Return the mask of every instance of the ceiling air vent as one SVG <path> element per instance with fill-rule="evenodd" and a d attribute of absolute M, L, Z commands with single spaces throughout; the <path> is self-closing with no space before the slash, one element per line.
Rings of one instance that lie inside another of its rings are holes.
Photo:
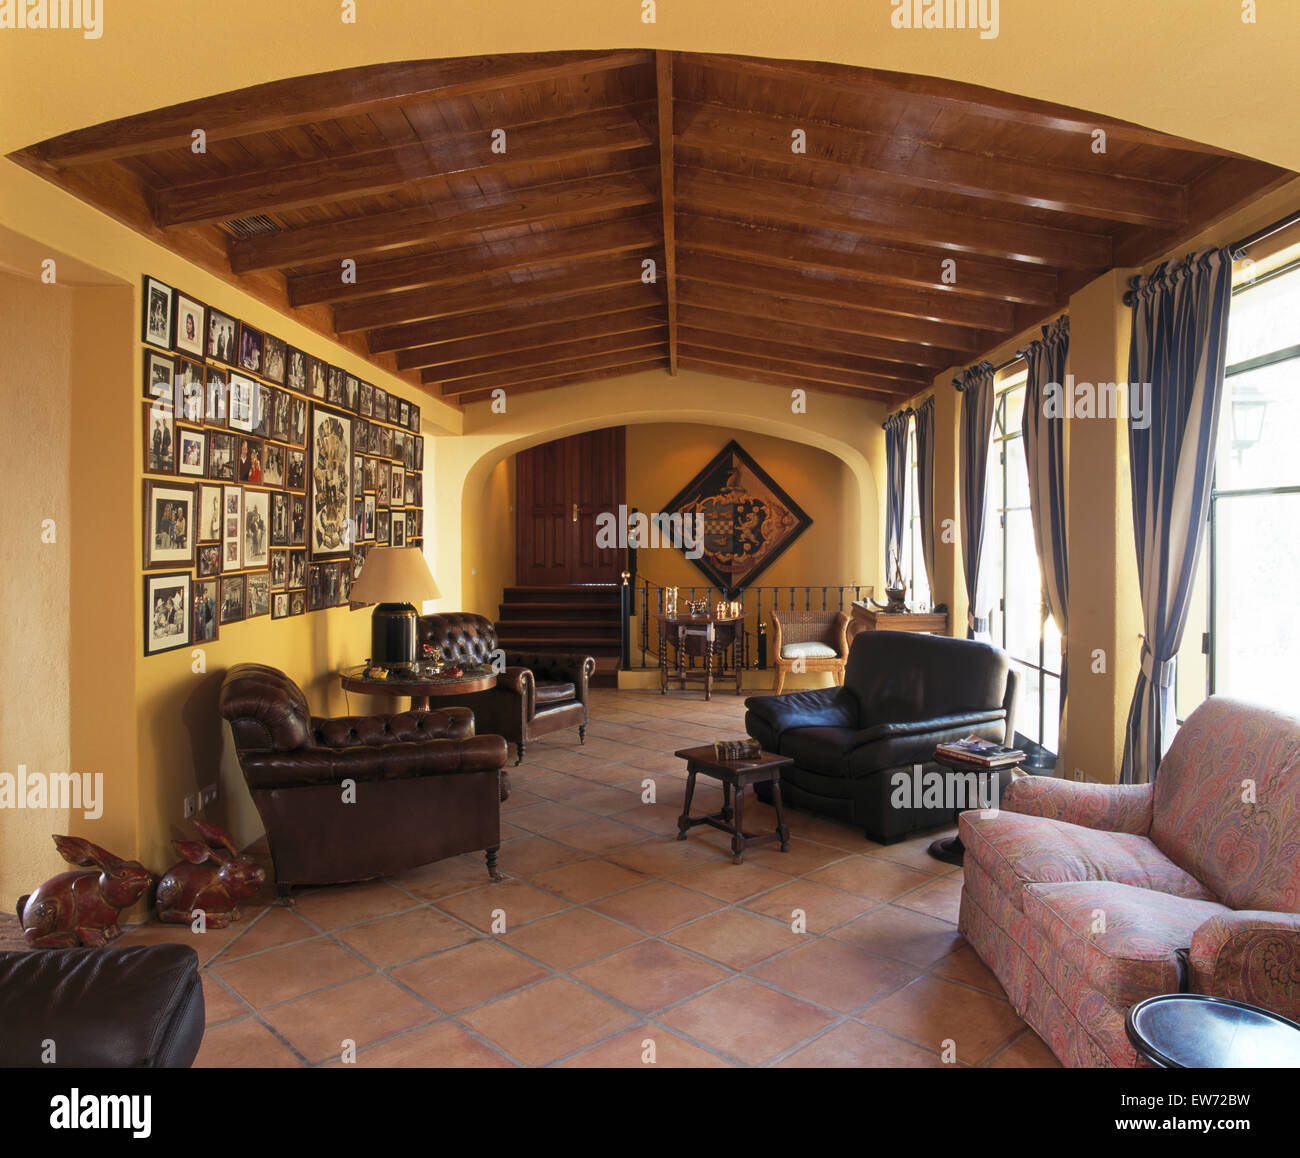
<path fill-rule="evenodd" d="M 239 218 L 221 223 L 221 228 L 237 239 L 241 239 L 281 232 L 283 227 L 264 215 L 256 215 L 248 217 Z"/>

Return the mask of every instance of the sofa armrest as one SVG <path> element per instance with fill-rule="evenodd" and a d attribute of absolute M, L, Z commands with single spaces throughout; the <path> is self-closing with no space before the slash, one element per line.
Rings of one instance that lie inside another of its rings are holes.
<path fill-rule="evenodd" d="M 999 708 L 979 712 L 963 713 L 908 722 L 884 723 L 873 725 L 859 732 L 848 745 L 850 749 L 879 740 L 924 736 L 935 733 L 942 733 L 971 728 L 990 723 L 1001 723 L 1005 718 L 1005 711 Z"/>
<path fill-rule="evenodd" d="M 1189 957 L 1191 991 L 1245 1002 L 1300 1021 L 1300 915 L 1258 911 L 1238 911 L 1212 916 L 1194 932 Z"/>
<path fill-rule="evenodd" d="M 459 739 L 444 738 L 377 745 L 355 745 L 339 747 L 313 746 L 289 752 L 259 751 L 242 753 L 239 762 L 251 791 L 340 784 L 345 779 L 361 782 L 499 770 L 505 765 L 507 754 L 504 738 L 494 734 Z"/>
<path fill-rule="evenodd" d="M 785 731 L 798 728 L 827 726 L 834 727 L 854 727 L 857 723 L 856 705 L 840 686 L 813 691 L 792 693 L 780 696 L 749 697 L 745 702 L 745 708 L 765 723 L 777 738 Z"/>
<path fill-rule="evenodd" d="M 589 680 L 595 672 L 595 661 L 593 657 L 577 654 L 549 654 L 507 653 L 506 664 L 527 668 L 535 678 L 574 683 L 577 701 L 587 703 Z"/>
<path fill-rule="evenodd" d="M 312 717 L 312 731 L 317 744 L 323 747 L 341 748 L 359 745 L 373 746 L 391 743 L 445 738 L 464 739 L 474 735 L 474 714 L 464 706 L 426 711 L 413 711 L 387 715 L 334 717 L 330 718 Z"/>
<path fill-rule="evenodd" d="M 1075 782 L 1048 777 L 1025 776 L 1014 779 L 1003 796 L 1002 807 L 1009 811 L 1038 816 L 1100 830 L 1145 835 L 1150 831 L 1152 820 L 1153 784 L 1111 785 Z"/>

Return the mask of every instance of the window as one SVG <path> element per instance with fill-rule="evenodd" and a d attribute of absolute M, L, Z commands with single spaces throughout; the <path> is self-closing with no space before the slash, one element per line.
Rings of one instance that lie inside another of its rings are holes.
<path fill-rule="evenodd" d="M 906 450 L 906 470 L 904 516 L 900 556 L 900 565 L 909 590 L 908 604 L 917 610 L 929 610 L 931 595 L 923 557 L 920 530 L 920 506 L 917 482 L 918 474 L 916 423 L 913 417 L 909 422 Z"/>
<path fill-rule="evenodd" d="M 1294 599 L 1300 567 L 1300 456 L 1295 452 L 1300 433 L 1300 263 L 1295 263 L 1235 288 L 1229 318 L 1227 365 L 1208 527 L 1189 619 L 1179 656 L 1177 708 L 1181 720 L 1208 694 L 1226 694 L 1294 712 L 1300 704 L 1300 681 L 1295 672 L 1300 639 Z"/>
<path fill-rule="evenodd" d="M 986 498 L 985 533 L 979 589 L 981 602 L 988 611 L 988 637 L 1009 654 L 1020 678 L 1016 717 L 1018 740 L 1026 739 L 1055 754 L 1059 745 L 1061 635 L 1044 608 L 1041 577 L 1030 508 L 1028 475 L 1021 432 L 1027 370 L 1022 363 L 997 384 L 992 448 L 990 452 Z"/>

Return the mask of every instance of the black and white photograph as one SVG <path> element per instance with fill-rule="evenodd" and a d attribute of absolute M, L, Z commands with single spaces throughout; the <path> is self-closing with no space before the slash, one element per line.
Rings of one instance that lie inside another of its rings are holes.
<path fill-rule="evenodd" d="M 374 388 L 373 411 L 373 418 L 382 421 L 386 421 L 387 417 L 387 401 L 388 397 L 386 391 L 377 386 Z"/>
<path fill-rule="evenodd" d="M 182 356 L 179 360 L 176 378 L 176 393 L 179 416 L 183 421 L 197 425 L 204 423 L 206 407 L 205 390 L 205 373 L 203 364 Z"/>
<path fill-rule="evenodd" d="M 376 510 L 375 495 L 366 493 L 363 497 L 363 515 L 361 527 L 361 537 L 366 540 L 371 541 L 375 539 L 375 526 Z"/>
<path fill-rule="evenodd" d="M 321 400 L 325 400 L 327 395 L 327 376 L 328 364 L 314 357 L 308 356 L 307 361 L 308 391 L 312 397 Z"/>
<path fill-rule="evenodd" d="M 218 616 L 219 582 L 216 578 L 194 583 L 193 588 L 192 643 L 212 642 L 218 638 Z"/>
<path fill-rule="evenodd" d="M 290 408 L 289 441 L 295 446 L 302 447 L 306 445 L 307 429 L 307 403 L 305 399 L 290 396 Z"/>
<path fill-rule="evenodd" d="M 289 599 L 290 603 L 289 612 L 290 616 L 303 615 L 306 611 L 306 594 L 304 590 L 296 590 L 289 593 Z"/>
<path fill-rule="evenodd" d="M 191 598 L 192 578 L 188 572 L 144 575 L 143 590 L 144 655 L 154 655 L 188 645 L 191 641 Z"/>
<path fill-rule="evenodd" d="M 201 359 L 205 356 L 206 324 L 205 309 L 203 305 L 179 291 L 175 292 L 175 322 L 174 345 L 177 351 Z"/>
<path fill-rule="evenodd" d="M 410 414 L 409 429 L 413 432 L 418 433 L 420 429 L 421 419 L 420 407 L 415 404 L 410 404 Z"/>
<path fill-rule="evenodd" d="M 366 456 L 363 460 L 363 493 L 374 493 L 376 484 L 376 460 Z"/>
<path fill-rule="evenodd" d="M 207 357 L 229 365 L 237 365 L 237 350 L 236 346 L 238 326 L 236 319 L 214 308 L 209 307 L 207 329 Z"/>
<path fill-rule="evenodd" d="M 207 434 L 202 430 L 176 426 L 177 450 L 177 474 L 185 476 L 206 477 L 207 469 Z"/>
<path fill-rule="evenodd" d="M 235 482 L 237 463 L 237 436 L 231 433 L 216 430 L 209 432 L 208 456 L 209 454 L 208 477 L 219 482 Z"/>
<path fill-rule="evenodd" d="M 289 546 L 290 516 L 289 512 L 290 496 L 284 491 L 273 491 L 270 497 L 270 546 L 275 547 L 285 547 Z"/>
<path fill-rule="evenodd" d="M 222 548 L 220 543 L 208 545 L 202 543 L 196 547 L 196 573 L 199 578 L 212 577 L 219 575 L 221 571 Z"/>
<path fill-rule="evenodd" d="M 223 487 L 222 570 L 228 572 L 241 570 L 243 566 L 243 491 L 241 487 Z"/>
<path fill-rule="evenodd" d="M 337 557 L 350 551 L 352 475 L 351 418 L 314 405 L 311 412 L 311 437 L 309 449 L 309 549 L 313 558 Z"/>
<path fill-rule="evenodd" d="M 328 365 L 326 399 L 331 405 L 345 407 L 346 403 L 345 374 L 343 370 L 337 367 Z"/>
<path fill-rule="evenodd" d="M 345 397 L 344 406 L 351 412 L 357 412 L 359 404 L 359 380 L 350 374 L 345 376 Z"/>
<path fill-rule="evenodd" d="M 143 564 L 145 569 L 193 565 L 195 543 L 196 491 L 193 485 L 146 479 L 144 483 Z"/>
<path fill-rule="evenodd" d="M 264 337 L 261 331 L 241 322 L 239 328 L 238 364 L 241 369 L 251 374 L 263 375 L 263 354 Z"/>
<path fill-rule="evenodd" d="M 274 592 L 272 596 L 271 619 L 287 618 L 290 614 L 290 594 L 286 592 Z"/>
<path fill-rule="evenodd" d="M 306 499 L 304 495 L 290 494 L 290 545 L 298 547 L 305 546 L 307 541 L 306 522 Z"/>
<path fill-rule="evenodd" d="M 376 476 L 376 503 L 379 508 L 386 508 L 390 506 L 390 495 L 391 469 L 389 464 L 385 462 L 378 462 Z"/>
<path fill-rule="evenodd" d="M 287 448 L 283 445 L 273 442 L 266 442 L 264 449 L 263 468 L 262 472 L 264 485 L 271 487 L 280 487 L 285 485 Z"/>
<path fill-rule="evenodd" d="M 391 534 L 392 516 L 389 510 L 381 509 L 376 512 L 376 519 L 375 540 L 380 545 L 386 545 L 390 543 Z"/>
<path fill-rule="evenodd" d="M 250 432 L 254 429 L 254 399 L 256 385 L 250 378 L 232 372 L 229 376 L 229 397 L 228 424 L 231 429 Z"/>
<path fill-rule="evenodd" d="M 307 568 L 306 604 L 309 611 L 316 611 L 324 608 L 325 580 L 324 575 L 327 565 L 323 563 L 310 563 Z"/>
<path fill-rule="evenodd" d="M 405 540 L 406 524 L 405 519 L 400 511 L 395 511 L 393 515 L 391 524 L 390 547 L 405 547 Z"/>
<path fill-rule="evenodd" d="M 176 464 L 175 427 L 174 410 L 160 403 L 144 403 L 143 407 L 144 421 L 144 469 L 147 474 L 174 474 Z"/>
<path fill-rule="evenodd" d="M 373 417 L 374 388 L 372 384 L 364 381 L 360 384 L 358 408 L 358 413 L 365 418 Z"/>
<path fill-rule="evenodd" d="M 216 366 L 206 366 L 206 389 L 205 422 L 208 426 L 227 427 L 228 380 L 226 371 Z"/>
<path fill-rule="evenodd" d="M 305 551 L 299 550 L 289 550 L 288 555 L 288 578 L 287 585 L 290 590 L 305 590 L 307 561 Z"/>
<path fill-rule="evenodd" d="M 289 449 L 287 459 L 285 484 L 290 490 L 301 491 L 305 490 L 306 482 L 306 451 L 299 449 Z"/>
<path fill-rule="evenodd" d="M 391 476 L 390 495 L 391 505 L 397 507 L 404 504 L 405 488 L 404 480 L 405 476 L 404 467 L 395 465 L 391 467 Z"/>
<path fill-rule="evenodd" d="M 291 410 L 291 402 L 289 392 L 282 390 L 270 390 L 273 401 L 269 438 L 287 444 L 290 440 Z"/>
<path fill-rule="evenodd" d="M 264 337 L 263 350 L 263 367 L 262 376 L 268 380 L 279 385 L 285 384 L 287 347 L 283 340 L 267 333 Z"/>
<path fill-rule="evenodd" d="M 171 287 L 153 277 L 145 276 L 143 280 L 143 341 L 163 349 L 171 349 L 173 333 L 174 292 Z"/>
<path fill-rule="evenodd" d="M 245 618 L 249 619 L 269 614 L 270 608 L 270 584 L 268 571 L 263 570 L 246 575 L 245 602 Z"/>
<path fill-rule="evenodd" d="M 177 401 L 177 383 L 176 359 L 170 356 L 145 350 L 145 367 L 144 396 L 150 400 L 174 409 Z"/>
<path fill-rule="evenodd" d="M 254 384 L 253 399 L 253 433 L 263 439 L 271 437 L 272 427 L 275 409 L 274 398 L 276 392 L 274 388 L 259 382 Z"/>
<path fill-rule="evenodd" d="M 245 489 L 243 521 L 244 528 L 243 551 L 243 567 L 248 568 L 265 567 L 268 563 L 270 519 L 269 492 L 259 490 Z"/>
<path fill-rule="evenodd" d="M 269 558 L 270 585 L 272 590 L 284 591 L 287 587 L 288 551 L 284 549 L 272 549 Z"/>
<path fill-rule="evenodd" d="M 198 500 L 196 528 L 196 543 L 218 543 L 221 537 L 222 523 L 222 487 L 208 483 L 198 484 Z"/>
<path fill-rule="evenodd" d="M 291 390 L 303 394 L 309 393 L 309 387 L 307 371 L 307 363 L 308 357 L 305 352 L 295 347 L 289 346 L 286 352 L 286 366 L 285 385 Z"/>
<path fill-rule="evenodd" d="M 220 595 L 219 620 L 221 626 L 243 620 L 245 616 L 245 603 L 246 579 L 244 575 L 222 576 L 219 586 Z"/>

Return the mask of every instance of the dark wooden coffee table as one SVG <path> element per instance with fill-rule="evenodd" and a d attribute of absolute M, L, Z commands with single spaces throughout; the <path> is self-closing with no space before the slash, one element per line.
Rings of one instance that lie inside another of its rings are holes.
<path fill-rule="evenodd" d="M 731 835 L 733 864 L 742 864 L 744 849 L 750 845 L 779 840 L 782 853 L 788 850 L 789 831 L 784 822 L 780 783 L 781 769 L 794 765 L 791 758 L 764 752 L 754 759 L 724 760 L 718 757 L 712 744 L 678 750 L 674 755 L 687 761 L 688 778 L 682 814 L 678 821 L 678 840 L 685 840 L 689 828 L 705 823 Z M 777 821 L 776 829 L 770 833 L 750 834 L 743 831 L 744 793 L 747 785 L 771 782 Z M 700 774 L 720 780 L 723 786 L 723 810 L 719 813 L 698 817 L 690 817 L 696 777 Z"/>
<path fill-rule="evenodd" d="M 364 674 L 371 666 L 363 664 L 344 669 L 339 674 L 343 690 L 369 695 L 410 696 L 412 711 L 429 710 L 431 698 L 458 696 L 490 689 L 496 685 L 496 674 L 489 665 L 463 665 L 463 674 L 459 676 L 405 674 L 392 674 L 388 679 L 370 679 Z"/>
<path fill-rule="evenodd" d="M 1137 1052 L 1158 1068 L 1300 1068 L 1300 1024 L 1267 1010 L 1230 999 L 1194 994 L 1165 994 L 1143 1000 L 1131 1007 L 1125 1021 L 1126 1034 Z"/>

